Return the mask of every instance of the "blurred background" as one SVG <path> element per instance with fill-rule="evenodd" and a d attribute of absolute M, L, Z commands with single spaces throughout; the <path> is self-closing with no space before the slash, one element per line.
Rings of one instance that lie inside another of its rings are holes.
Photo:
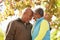
<path fill-rule="evenodd" d="M 50 39 L 53 40 L 60 40 L 60 0 L 0 0 L 0 40 L 4 40 L 5 36 L 6 29 L 9 22 L 16 19 L 20 17 L 21 18 L 23 14 L 25 8 L 30 7 L 33 11 L 37 8 L 39 7 L 43 8 L 44 12 L 44 16 L 46 19 L 46 21 L 47 19 L 50 24 L 51 31 L 50 34 Z M 32 20 L 31 23 L 33 24 Z"/>

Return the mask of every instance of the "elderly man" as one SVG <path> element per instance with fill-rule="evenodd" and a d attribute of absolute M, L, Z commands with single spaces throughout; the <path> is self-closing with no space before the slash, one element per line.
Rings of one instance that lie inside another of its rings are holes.
<path fill-rule="evenodd" d="M 32 26 L 29 22 L 31 19 L 33 15 L 33 11 L 29 8 L 27 8 L 24 13 L 21 19 L 20 18 L 11 22 L 8 26 L 6 33 L 6 39 L 4 40 L 31 40 L 31 30 Z"/>

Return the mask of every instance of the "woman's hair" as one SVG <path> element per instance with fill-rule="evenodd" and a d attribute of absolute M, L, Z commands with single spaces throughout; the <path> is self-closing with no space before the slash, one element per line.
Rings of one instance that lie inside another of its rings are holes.
<path fill-rule="evenodd" d="M 35 13 L 39 13 L 41 17 L 44 15 L 44 12 L 42 8 L 39 8 L 35 10 Z"/>

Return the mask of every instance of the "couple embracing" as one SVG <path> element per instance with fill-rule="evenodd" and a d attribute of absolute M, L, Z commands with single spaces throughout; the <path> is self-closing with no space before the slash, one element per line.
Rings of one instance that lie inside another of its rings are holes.
<path fill-rule="evenodd" d="M 35 10 L 35 12 L 32 11 L 31 8 L 27 8 L 22 16 L 22 18 L 18 18 L 18 19 L 13 21 L 9 23 L 6 31 L 6 39 L 4 40 L 50 40 L 50 30 L 48 21 L 44 19 L 43 14 L 44 16 L 44 12 L 42 8 L 39 8 Z M 29 21 L 32 19 L 33 16 L 33 18 L 36 22 L 33 28 L 32 24 L 29 23 Z M 31 32 L 32 32 L 32 33 L 31 34 Z"/>

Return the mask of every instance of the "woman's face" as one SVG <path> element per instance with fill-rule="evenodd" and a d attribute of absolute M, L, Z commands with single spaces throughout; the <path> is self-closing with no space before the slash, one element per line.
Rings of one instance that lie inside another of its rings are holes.
<path fill-rule="evenodd" d="M 34 13 L 33 18 L 33 19 L 38 20 L 36 19 L 40 18 L 40 14 L 36 13 Z"/>

